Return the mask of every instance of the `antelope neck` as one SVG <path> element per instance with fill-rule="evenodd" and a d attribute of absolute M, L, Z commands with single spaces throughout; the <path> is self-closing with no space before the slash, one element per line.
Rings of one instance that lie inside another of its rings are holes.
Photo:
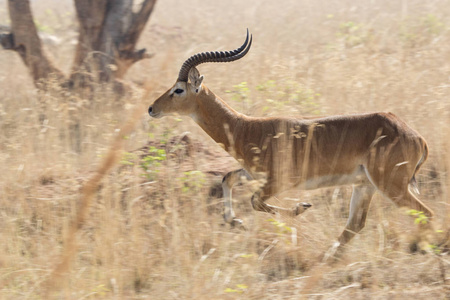
<path fill-rule="evenodd" d="M 234 145 L 234 139 L 233 134 L 238 123 L 242 119 L 243 115 L 234 110 L 226 103 L 207 88 L 204 85 L 200 94 L 196 98 L 196 108 L 191 115 L 192 119 L 217 143 L 222 144 L 227 152 L 233 152 L 231 145 Z"/>

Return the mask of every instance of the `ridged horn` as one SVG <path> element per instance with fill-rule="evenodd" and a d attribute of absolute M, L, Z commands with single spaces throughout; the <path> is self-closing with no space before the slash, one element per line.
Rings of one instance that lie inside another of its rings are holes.
<path fill-rule="evenodd" d="M 247 35 L 244 44 L 240 47 L 232 51 L 222 51 L 206 52 L 198 53 L 192 56 L 185 61 L 181 67 L 177 81 L 188 82 L 188 76 L 190 69 L 203 63 L 212 62 L 231 62 L 237 60 L 241 58 L 247 54 L 251 46 L 252 42 L 252 35 L 249 35 L 249 32 L 247 28 Z"/>

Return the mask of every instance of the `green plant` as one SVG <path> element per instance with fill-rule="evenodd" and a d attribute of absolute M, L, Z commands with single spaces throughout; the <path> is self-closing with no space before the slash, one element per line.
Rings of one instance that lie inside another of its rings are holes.
<path fill-rule="evenodd" d="M 439 35 L 443 33 L 446 27 L 444 23 L 436 16 L 432 14 L 428 14 L 420 17 L 409 17 L 404 19 L 400 24 L 400 38 L 404 46 L 413 48 L 424 45 L 430 43 L 432 39 Z"/>
<path fill-rule="evenodd" d="M 244 284 L 237 284 L 235 288 L 226 288 L 224 292 L 227 293 L 237 293 L 241 294 L 242 293 L 247 289 L 248 289 L 248 286 Z"/>
<path fill-rule="evenodd" d="M 423 213 L 425 212 L 415 210 L 411 209 L 413 210 L 408 210 L 408 215 L 415 217 L 415 219 L 414 223 L 417 224 L 423 224 L 423 225 L 428 223 L 428 219 L 430 219 Z"/>
<path fill-rule="evenodd" d="M 228 90 L 225 92 L 232 94 L 231 99 L 232 100 L 237 102 L 241 104 L 240 110 L 244 113 L 248 112 L 247 110 L 251 104 L 252 102 L 250 95 L 251 93 L 250 89 L 248 86 L 247 82 L 242 82 L 238 84 L 233 86 L 233 90 Z"/>
<path fill-rule="evenodd" d="M 166 151 L 163 149 L 159 149 L 153 146 L 151 146 L 148 151 L 148 154 L 143 157 L 140 165 L 144 172 L 143 176 L 150 180 L 154 180 L 155 179 L 155 175 L 159 172 L 159 166 L 161 165 L 161 161 L 167 160 L 166 159 Z"/>
<path fill-rule="evenodd" d="M 122 158 L 119 162 L 120 164 L 125 165 L 134 165 L 134 164 L 138 157 L 135 153 L 128 152 L 124 152 Z"/>
<path fill-rule="evenodd" d="M 41 23 L 36 20 L 35 19 L 34 23 L 38 32 L 53 33 L 54 31 L 50 26 L 46 25 L 45 25 Z"/>
<path fill-rule="evenodd" d="M 442 250 L 440 249 L 438 245 L 432 244 L 429 245 L 430 249 L 434 252 L 433 253 L 438 255 L 441 254 Z"/>
<path fill-rule="evenodd" d="M 251 258 L 255 257 L 255 254 L 249 253 L 251 254 L 242 254 L 238 257 L 245 258 Z"/>
<path fill-rule="evenodd" d="M 96 295 L 101 297 L 105 297 L 110 291 L 104 284 L 101 284 L 92 289 L 92 294 L 89 295 Z"/>
<path fill-rule="evenodd" d="M 337 35 L 338 38 L 343 40 L 346 47 L 351 48 L 365 43 L 370 40 L 372 36 L 371 31 L 366 29 L 366 27 L 361 24 L 351 21 L 347 21 L 349 22 L 344 22 L 339 25 L 339 29 Z"/>
<path fill-rule="evenodd" d="M 234 89 L 233 90 L 229 90 L 225 91 L 228 93 L 234 94 L 233 95 L 231 99 L 235 101 L 244 102 L 249 102 L 250 100 L 250 90 L 248 86 L 247 82 L 242 82 L 238 84 L 233 86 Z"/>
<path fill-rule="evenodd" d="M 289 234 L 292 232 L 292 228 L 286 225 L 286 223 L 282 222 L 279 221 L 272 218 L 267 220 L 268 221 L 276 228 L 278 236 L 279 235 L 284 235 Z"/>
<path fill-rule="evenodd" d="M 290 105 L 299 106 L 304 114 L 313 114 L 317 115 L 320 114 L 320 106 L 317 100 L 320 94 L 298 82 L 293 80 L 287 80 L 280 83 L 273 80 L 269 80 L 255 87 L 257 90 L 262 93 L 267 105 L 263 106 L 263 112 L 270 110 L 268 109 L 280 110 Z"/>
<path fill-rule="evenodd" d="M 182 192 L 185 193 L 189 191 L 198 192 L 204 186 L 205 182 L 205 175 L 203 172 L 199 171 L 188 171 L 183 173 L 183 176 L 179 178 L 182 184 Z"/>

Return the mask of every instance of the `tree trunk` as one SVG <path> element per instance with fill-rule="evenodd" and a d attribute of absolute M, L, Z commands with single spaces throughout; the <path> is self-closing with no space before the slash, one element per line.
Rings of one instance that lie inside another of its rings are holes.
<path fill-rule="evenodd" d="M 44 83 L 53 76 L 60 80 L 64 78 L 64 76 L 60 70 L 55 67 L 45 55 L 42 50 L 41 44 L 33 19 L 28 0 L 9 0 L 8 3 L 10 19 L 11 19 L 11 32 L 13 33 L 0 35 L 0 39 L 2 46 L 6 49 L 14 50 L 18 53 L 29 70 L 36 86 L 42 86 L 41 83 Z"/>
<path fill-rule="evenodd" d="M 139 60 L 150 57 L 146 52 L 146 48 L 136 51 L 135 48 L 140 35 L 153 9 L 156 0 L 145 0 L 137 13 L 133 13 L 132 9 L 133 5 L 133 0 L 98 0 L 94 1 L 84 0 L 77 0 L 75 5 L 80 26 L 79 40 L 72 71 L 71 81 L 77 86 L 85 86 L 93 81 L 98 82 L 113 82 L 118 83 L 117 79 L 121 80 L 132 65 Z"/>
<path fill-rule="evenodd" d="M 128 70 L 134 63 L 142 59 L 152 57 L 146 53 L 146 49 L 136 50 L 136 45 L 144 27 L 147 22 L 157 0 L 144 0 L 136 13 L 133 12 L 133 0 L 74 0 L 75 6 L 80 27 L 78 42 L 71 74 L 68 78 L 57 68 L 53 65 L 43 52 L 40 40 L 32 16 L 29 0 L 8 0 L 8 4 L 11 21 L 11 33 L 0 34 L 0 43 L 3 48 L 17 51 L 29 69 L 35 84 L 39 88 L 44 87 L 40 83 L 54 77 L 61 81 L 64 86 L 74 90 L 89 88 L 95 83 L 113 83 L 119 93 L 123 92 L 121 81 Z"/>

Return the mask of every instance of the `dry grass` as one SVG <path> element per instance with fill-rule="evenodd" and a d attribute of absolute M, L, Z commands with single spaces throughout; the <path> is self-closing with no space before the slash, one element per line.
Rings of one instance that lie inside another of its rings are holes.
<path fill-rule="evenodd" d="M 207 170 L 236 167 L 221 154 L 221 166 L 214 166 L 205 158 L 197 157 L 191 171 L 187 172 L 177 159 L 156 160 L 163 157 L 163 152 L 133 152 L 149 143 L 156 145 L 189 130 L 210 151 L 222 151 L 190 119 L 174 117 L 151 121 L 143 110 L 134 131 L 123 140 L 124 157 L 100 182 L 83 226 L 76 234 L 78 245 L 72 265 L 68 272 L 46 296 L 44 284 L 61 261 L 82 196 L 82 186 L 92 177 L 111 146 L 118 129 L 133 117 L 133 109 L 143 103 L 139 87 L 130 99 L 116 100 L 111 91 L 99 89 L 94 99 L 82 99 L 58 91 L 42 94 L 35 91 L 25 68 L 16 54 L 2 51 L 0 55 L 0 215 L 0 299 L 43 299 L 49 296 L 68 299 L 253 299 L 369 299 L 444 299 L 450 296 L 448 285 L 450 261 L 447 256 L 409 254 L 409 244 L 415 235 L 416 228 L 411 219 L 380 196 L 375 196 L 366 228 L 350 244 L 342 260 L 333 265 L 320 265 L 316 258 L 328 248 L 345 224 L 351 187 L 312 191 L 291 191 L 272 201 L 290 207 L 289 198 L 299 198 L 314 205 L 308 212 L 295 219 L 276 218 L 251 210 L 246 187 L 236 189 L 236 213 L 245 220 L 249 231 L 243 232 L 224 226 L 220 211 L 220 199 L 209 197 L 209 188 L 221 177 L 208 175 Z M 157 54 L 153 59 L 137 64 L 127 77 L 132 82 L 146 82 L 149 94 L 144 100 L 146 106 L 173 84 L 183 60 L 196 51 L 235 48 L 241 43 L 248 26 L 255 37 L 253 47 L 246 59 L 230 64 L 200 66 L 206 84 L 239 111 L 255 115 L 322 115 L 374 111 L 393 111 L 425 136 L 430 146 L 430 158 L 421 170 L 419 180 L 423 200 L 437 212 L 437 228 L 448 229 L 448 214 L 450 111 L 450 5 L 445 1 L 246 1 L 169 1 L 159 2 L 140 44 Z M 33 1 L 36 18 L 43 29 L 54 28 L 54 33 L 65 39 L 65 44 L 49 50 L 57 65 L 67 71 L 73 50 L 69 42 L 73 28 L 73 9 L 69 1 Z M 4 1 L 0 1 L 0 19 L 7 19 Z M 55 12 L 66 14 L 70 17 L 59 18 Z"/>

